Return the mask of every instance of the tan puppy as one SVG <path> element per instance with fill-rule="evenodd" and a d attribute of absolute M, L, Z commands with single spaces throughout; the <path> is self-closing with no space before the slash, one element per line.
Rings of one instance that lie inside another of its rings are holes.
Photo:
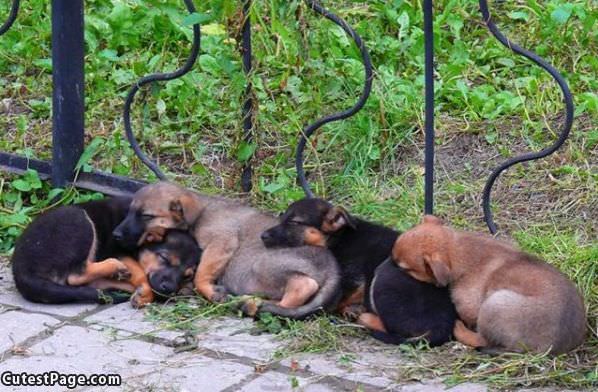
<path fill-rule="evenodd" d="M 449 286 L 460 320 L 455 324 L 454 334 L 457 340 L 469 346 L 511 351 L 547 351 L 561 353 L 571 350 L 582 343 L 585 335 L 586 321 L 583 301 L 574 284 L 554 267 L 489 236 L 457 231 L 443 225 L 441 220 L 433 216 L 424 216 L 423 223 L 406 232 L 399 237 L 393 249 L 393 260 L 416 279 L 442 286 Z"/>

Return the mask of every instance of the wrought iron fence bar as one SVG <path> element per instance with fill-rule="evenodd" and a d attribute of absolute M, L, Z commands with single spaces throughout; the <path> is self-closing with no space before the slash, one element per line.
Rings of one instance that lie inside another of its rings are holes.
<path fill-rule="evenodd" d="M 254 140 L 253 135 L 255 108 L 253 97 L 253 88 L 250 76 L 252 69 L 252 52 L 251 29 L 251 22 L 250 9 L 252 4 L 251 0 L 243 0 L 242 47 L 241 45 L 243 70 L 247 77 L 247 85 L 245 91 L 245 99 L 242 110 L 244 134 L 244 142 L 250 145 Z M 241 178 L 241 187 L 244 192 L 250 192 L 252 185 L 252 167 L 251 158 L 244 163 Z"/>
<path fill-rule="evenodd" d="M 131 88 L 126 98 L 123 110 L 123 117 L 126 136 L 132 148 L 141 161 L 161 180 L 165 180 L 166 177 L 157 164 L 142 151 L 132 130 L 130 118 L 130 110 L 135 97 L 140 88 L 147 84 L 159 81 L 169 81 L 181 77 L 191 70 L 199 54 L 200 48 L 200 26 L 198 22 L 193 25 L 193 41 L 190 54 L 183 66 L 174 72 L 166 73 L 155 73 L 144 77 L 137 81 Z M 197 12 L 192 0 L 183 0 L 188 11 L 191 14 Z"/>
<path fill-rule="evenodd" d="M 16 19 L 20 5 L 20 0 L 13 0 L 9 14 L 8 18 L 6 20 L 0 27 L 0 36 L 10 29 Z"/>
<path fill-rule="evenodd" d="M 497 167 L 491 174 L 483 190 L 483 208 L 485 221 L 491 233 L 495 234 L 497 230 L 490 205 L 491 199 L 491 192 L 494 184 L 500 174 L 515 164 L 538 159 L 545 157 L 553 153 L 561 147 L 568 137 L 573 124 L 574 112 L 574 105 L 572 96 L 566 81 L 556 69 L 538 55 L 515 44 L 502 34 L 493 21 L 486 0 L 479 0 L 480 11 L 489 30 L 500 43 L 514 52 L 529 59 L 538 65 L 550 74 L 558 84 L 562 92 L 565 106 L 565 120 L 560 132 L 557 140 L 550 146 L 540 151 L 527 153 L 508 159 Z"/>
<path fill-rule="evenodd" d="M 373 75 L 371 59 L 368 51 L 363 41 L 357 32 L 345 21 L 328 10 L 322 7 L 318 1 L 312 0 L 305 0 L 305 2 L 312 10 L 328 19 L 342 28 L 345 33 L 351 37 L 359 49 L 363 63 L 365 76 L 363 89 L 357 102 L 349 109 L 322 117 L 304 128 L 301 134 L 296 150 L 295 162 L 296 166 L 298 180 L 307 197 L 315 197 L 306 178 L 303 165 L 303 157 L 304 151 L 308 138 L 317 130 L 322 126 L 328 123 L 348 118 L 352 116 L 362 109 L 366 102 L 371 92 Z"/>
<path fill-rule="evenodd" d="M 424 0 L 423 6 L 424 22 L 425 58 L 424 74 L 425 74 L 425 160 L 424 164 L 425 168 L 424 188 L 424 214 L 433 214 L 434 194 L 434 144 L 435 140 L 434 117 L 434 43 L 433 20 L 433 0 Z"/>
<path fill-rule="evenodd" d="M 70 180 L 65 183 L 65 185 L 73 185 L 79 188 L 100 192 L 104 194 L 111 195 L 132 194 L 146 183 L 125 177 L 97 171 L 90 172 L 80 172 L 74 182 Z M 52 178 L 52 166 L 50 162 L 29 158 L 19 155 L 4 152 L 0 152 L 0 170 L 17 174 L 23 174 L 29 169 L 35 169 L 42 180 L 48 180 Z"/>
<path fill-rule="evenodd" d="M 51 6 L 52 22 L 52 74 L 53 78 L 52 135 L 52 182 L 55 187 L 62 187 L 73 179 L 75 166 L 84 148 L 84 7 L 83 0 L 52 0 Z"/>

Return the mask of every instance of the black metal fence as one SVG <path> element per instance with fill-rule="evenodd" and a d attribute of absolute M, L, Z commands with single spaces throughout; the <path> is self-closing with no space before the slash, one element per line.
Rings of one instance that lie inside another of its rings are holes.
<path fill-rule="evenodd" d="M 53 98 L 52 115 L 53 153 L 51 162 L 35 160 L 0 151 L 0 169 L 20 174 L 29 168 L 35 169 L 42 178 L 51 180 L 54 186 L 62 187 L 68 184 L 109 194 L 132 193 L 145 183 L 137 180 L 96 171 L 81 173 L 74 179 L 74 169 L 84 148 L 84 0 L 52 0 L 52 46 Z M 493 234 L 497 231 L 490 205 L 492 188 L 500 174 L 515 164 L 545 157 L 559 149 L 567 139 L 572 126 L 574 109 L 572 97 L 566 82 L 556 69 L 534 53 L 520 47 L 504 36 L 494 23 L 486 0 L 479 0 L 480 13 L 489 30 L 499 42 L 517 54 L 526 57 L 547 71 L 555 80 L 562 91 L 565 108 L 565 120 L 557 140 L 550 146 L 538 152 L 525 154 L 506 160 L 491 173 L 483 191 L 483 205 L 484 217 L 489 229 Z M 361 94 L 356 103 L 349 109 L 320 118 L 302 130 L 296 152 L 296 165 L 298 180 L 308 197 L 314 197 L 303 170 L 303 154 L 308 138 L 323 125 L 350 117 L 363 108 L 370 94 L 373 78 L 372 65 L 366 45 L 356 31 L 343 20 L 325 8 L 317 0 L 304 0 L 310 9 L 341 27 L 346 34 L 354 41 L 360 51 L 364 68 L 364 82 Z M 425 47 L 425 199 L 424 213 L 433 214 L 434 186 L 434 75 L 433 0 L 423 0 Z M 147 84 L 177 78 L 190 71 L 200 53 L 200 25 L 194 23 L 192 48 L 186 63 L 175 72 L 154 74 L 143 77 L 131 87 L 126 99 L 123 112 L 124 124 L 127 137 L 137 156 L 161 179 L 167 178 L 156 164 L 142 152 L 131 126 L 130 110 L 139 89 Z M 240 0 L 243 17 L 241 51 L 244 72 L 248 75 L 252 72 L 251 22 L 250 14 L 251 0 Z M 248 77 L 242 111 L 245 143 L 253 142 L 255 107 L 251 83 Z M 0 37 L 13 25 L 18 13 L 20 0 L 13 0 L 9 16 L 0 28 Z M 252 173 L 251 160 L 244 164 L 240 185 L 244 191 L 250 191 Z M 195 8 L 192 0 L 183 0 L 188 13 L 195 13 Z"/>

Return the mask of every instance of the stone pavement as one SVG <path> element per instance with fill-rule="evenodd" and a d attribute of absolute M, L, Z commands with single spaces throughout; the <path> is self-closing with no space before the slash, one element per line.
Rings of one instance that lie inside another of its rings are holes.
<path fill-rule="evenodd" d="M 37 373 L 52 371 L 69 374 L 119 374 L 122 378 L 122 387 L 89 387 L 75 389 L 83 391 L 287 391 L 370 391 L 389 390 L 405 392 L 429 392 L 444 391 L 445 387 L 439 382 L 398 384 L 398 355 L 386 351 L 385 347 L 369 340 L 363 343 L 358 355 L 348 359 L 339 355 L 305 354 L 279 360 L 272 360 L 272 353 L 284 343 L 267 334 L 256 336 L 249 335 L 252 321 L 232 318 L 199 321 L 198 326 L 202 332 L 196 335 L 197 346 L 183 352 L 180 347 L 188 343 L 183 332 L 159 330 L 158 326 L 144 319 L 144 312 L 132 309 L 128 303 L 112 306 L 82 305 L 41 305 L 27 302 L 16 292 L 10 271 L 5 262 L 0 261 L 0 373 L 7 371 Z M 53 391 L 66 390 L 66 387 L 8 387 L 0 384 L 0 391 Z M 476 384 L 462 384 L 449 390 L 455 392 L 487 390 L 485 386 Z"/>

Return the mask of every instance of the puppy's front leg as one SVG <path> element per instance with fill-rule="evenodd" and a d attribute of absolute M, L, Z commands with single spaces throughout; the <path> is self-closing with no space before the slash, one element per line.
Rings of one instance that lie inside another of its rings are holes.
<path fill-rule="evenodd" d="M 214 283 L 221 275 L 229 261 L 238 247 L 238 237 L 230 237 L 225 240 L 220 239 L 212 241 L 204 248 L 200 263 L 194 278 L 194 285 L 196 290 L 207 299 L 213 302 L 223 302 L 227 297 L 227 293 L 223 290 L 218 288 Z"/>
<path fill-rule="evenodd" d="M 486 339 L 479 333 L 473 331 L 468 328 L 461 320 L 457 320 L 454 327 L 453 334 L 457 341 L 465 345 L 477 348 L 480 347 L 484 347 L 488 346 Z"/>
<path fill-rule="evenodd" d="M 154 298 L 154 293 L 149 283 L 147 275 L 141 265 L 135 260 L 129 257 L 125 257 L 121 260 L 123 264 L 125 264 L 131 275 L 130 279 L 127 281 L 136 289 L 131 299 L 131 303 L 134 307 L 139 308 L 153 302 Z"/>

